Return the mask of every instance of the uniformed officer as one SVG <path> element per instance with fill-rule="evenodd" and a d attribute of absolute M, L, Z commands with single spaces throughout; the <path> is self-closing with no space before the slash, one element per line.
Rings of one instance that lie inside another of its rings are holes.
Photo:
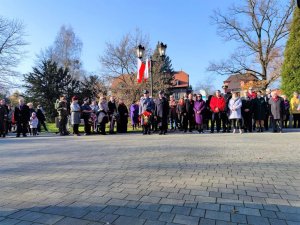
<path fill-rule="evenodd" d="M 151 113 L 149 115 L 149 117 L 153 114 L 155 107 L 153 100 L 149 97 L 149 91 L 145 90 L 143 92 L 144 96 L 140 99 L 139 112 L 140 117 L 141 115 L 141 122 L 143 129 L 143 134 L 150 134 L 150 125 L 151 119 L 149 118 L 149 119 L 146 124 L 143 117 L 145 112 Z"/>

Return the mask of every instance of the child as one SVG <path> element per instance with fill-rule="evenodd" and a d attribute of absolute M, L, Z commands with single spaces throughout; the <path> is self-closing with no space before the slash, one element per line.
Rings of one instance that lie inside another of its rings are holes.
<path fill-rule="evenodd" d="M 32 135 L 35 136 L 37 135 L 37 131 L 38 123 L 39 122 L 35 112 L 33 112 L 31 118 L 30 116 L 30 120 L 29 123 Z"/>

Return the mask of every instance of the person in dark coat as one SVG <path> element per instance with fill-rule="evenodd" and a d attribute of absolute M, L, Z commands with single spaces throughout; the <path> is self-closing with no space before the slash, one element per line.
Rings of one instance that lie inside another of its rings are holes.
<path fill-rule="evenodd" d="M 157 119 L 158 124 L 160 131 L 159 135 L 165 134 L 167 133 L 168 125 L 169 106 L 169 102 L 168 101 L 165 97 L 164 95 L 164 91 L 160 91 L 159 93 L 159 97 L 156 102 L 155 109 L 155 114 L 154 114 Z"/>
<path fill-rule="evenodd" d="M 45 131 L 48 132 L 48 130 L 45 123 L 46 119 L 43 109 L 41 105 L 38 105 L 37 108 L 36 116 L 37 116 L 39 122 L 38 125 L 37 131 L 40 132 L 41 132 L 41 125 L 43 126 Z"/>
<path fill-rule="evenodd" d="M 110 129 L 109 133 L 111 134 L 115 134 L 114 130 L 115 124 L 117 117 L 116 119 L 117 110 L 117 106 L 116 101 L 114 96 L 111 96 L 110 99 L 110 101 L 108 101 L 108 107 L 109 109 L 108 114 L 110 125 Z"/>
<path fill-rule="evenodd" d="M 68 111 L 66 97 L 64 96 L 60 96 L 60 99 L 57 105 L 57 111 L 59 115 L 59 131 L 61 136 L 68 135 L 69 135 L 68 131 L 67 130 L 67 126 L 66 128 L 68 121 Z"/>
<path fill-rule="evenodd" d="M 252 125 L 253 113 L 253 103 L 252 99 L 249 98 L 247 91 L 244 91 L 243 95 L 245 95 L 241 98 L 242 102 L 242 110 L 243 126 L 244 132 L 252 132 L 253 124 Z"/>
<path fill-rule="evenodd" d="M 209 124 L 211 124 L 212 118 L 212 112 L 210 107 L 210 103 L 212 96 L 213 95 L 209 95 L 206 101 L 206 106 L 204 116 L 204 125 L 208 131 L 209 129 Z"/>
<path fill-rule="evenodd" d="M 117 123 L 117 132 L 120 133 L 127 133 L 128 118 L 129 114 L 127 106 L 124 104 L 124 100 L 123 99 L 119 99 L 118 111 L 119 117 Z"/>
<path fill-rule="evenodd" d="M 265 115 L 264 126 L 265 130 L 268 131 L 269 129 L 270 124 L 272 127 L 272 117 L 270 117 L 271 114 L 270 109 L 270 105 L 268 104 L 269 100 L 271 97 L 271 89 L 267 88 L 265 91 L 265 93 L 264 97 L 265 101 L 267 104 L 266 117 Z"/>
<path fill-rule="evenodd" d="M 137 129 L 137 128 L 139 125 L 139 103 L 134 101 L 131 105 L 130 108 L 130 116 L 132 128 L 133 130 Z"/>
<path fill-rule="evenodd" d="M 186 101 L 187 121 L 188 119 L 189 132 L 192 132 L 193 128 L 194 128 L 195 120 L 194 103 L 193 96 L 191 93 L 188 95 L 188 99 Z"/>
<path fill-rule="evenodd" d="M 3 98 L 0 102 L 0 137 L 3 137 L 3 139 L 6 135 L 6 123 L 7 125 L 8 112 L 5 104 L 5 100 Z"/>
<path fill-rule="evenodd" d="M 229 115 L 230 111 L 228 106 L 229 104 L 229 102 L 232 97 L 232 93 L 230 91 L 224 94 L 224 98 L 226 103 L 225 107 L 224 112 L 221 113 L 221 117 L 223 129 L 224 134 L 226 132 L 230 132 L 231 128 L 231 123 L 229 119 Z"/>
<path fill-rule="evenodd" d="M 23 137 L 27 137 L 28 127 L 30 119 L 30 111 L 29 107 L 25 104 L 23 99 L 19 99 L 19 104 L 16 108 L 15 106 L 14 117 L 15 121 L 17 125 L 17 133 L 16 137 L 20 137 L 21 132 L 23 135 Z"/>
<path fill-rule="evenodd" d="M 91 117 L 91 113 L 93 112 L 92 108 L 90 107 L 89 100 L 88 98 L 84 98 L 84 102 L 82 106 L 81 107 L 82 117 L 84 121 L 84 127 L 85 135 L 90 135 L 91 133 L 91 125 L 90 121 Z"/>
<path fill-rule="evenodd" d="M 186 104 L 184 99 L 182 96 L 179 101 L 177 105 L 177 112 L 179 119 L 179 123 L 180 131 L 188 132 L 187 131 L 187 117 Z"/>
<path fill-rule="evenodd" d="M 141 117 L 141 122 L 143 130 L 143 135 L 148 134 L 150 135 L 151 133 L 150 128 L 152 121 L 152 114 L 154 113 L 155 109 L 155 104 L 152 98 L 149 97 L 149 92 L 148 90 L 144 90 L 143 92 L 144 96 L 140 99 L 139 110 L 139 114 Z M 145 118 L 146 120 L 143 119 Z"/>
<path fill-rule="evenodd" d="M 278 132 L 282 133 L 283 122 L 284 108 L 284 100 L 280 97 L 278 95 L 276 91 L 272 91 L 272 96 L 269 100 L 270 110 L 272 118 L 273 123 L 272 128 L 273 126 L 273 132 Z"/>
<path fill-rule="evenodd" d="M 257 132 L 263 132 L 265 117 L 266 117 L 267 105 L 269 103 L 267 103 L 262 95 L 262 92 L 258 90 L 257 95 L 252 101 L 253 101 L 253 109 L 254 119 L 256 123 Z"/>
<path fill-rule="evenodd" d="M 284 114 L 283 123 L 285 124 L 283 124 L 285 128 L 288 128 L 288 124 L 290 119 L 290 104 L 289 100 L 288 100 L 286 95 L 282 95 L 284 107 Z"/>

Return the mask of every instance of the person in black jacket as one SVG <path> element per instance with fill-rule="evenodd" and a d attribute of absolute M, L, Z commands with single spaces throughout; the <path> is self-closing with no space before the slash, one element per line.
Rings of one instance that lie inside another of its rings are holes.
<path fill-rule="evenodd" d="M 111 134 L 115 134 L 114 129 L 116 120 L 117 108 L 116 101 L 114 96 L 112 96 L 111 95 L 110 100 L 108 103 L 108 110 L 109 108 L 108 115 L 110 123 L 110 129 L 109 133 Z"/>
<path fill-rule="evenodd" d="M 193 132 L 192 131 L 194 127 L 195 122 L 194 105 L 193 95 L 189 93 L 188 98 L 186 101 L 186 105 L 187 117 L 189 128 L 189 132 Z"/>
<path fill-rule="evenodd" d="M 8 112 L 5 104 L 5 100 L 3 98 L 0 102 L 0 138 L 2 135 L 3 139 L 6 135 L 6 127 L 8 115 Z"/>
<path fill-rule="evenodd" d="M 155 109 L 155 117 L 157 118 L 158 126 L 159 124 L 160 133 L 159 133 L 160 135 L 165 134 L 167 133 L 168 125 L 169 106 L 169 102 L 168 101 L 164 96 L 164 91 L 160 91 L 159 93 L 159 97 L 156 102 Z"/>
<path fill-rule="evenodd" d="M 120 133 L 127 133 L 128 118 L 129 114 L 127 106 L 124 104 L 124 100 L 123 99 L 119 99 L 118 109 L 118 113 L 117 128 L 117 132 Z"/>
<path fill-rule="evenodd" d="M 30 118 L 30 111 L 29 107 L 25 104 L 23 99 L 19 99 L 19 104 L 16 108 L 15 106 L 14 117 L 15 121 L 17 125 L 17 133 L 16 137 L 20 137 L 21 132 L 23 136 L 23 137 L 27 137 L 27 134 L 28 130 L 27 130 Z"/>
<path fill-rule="evenodd" d="M 246 90 L 243 94 L 244 96 L 241 98 L 242 102 L 242 110 L 243 126 L 244 132 L 252 132 L 253 124 L 252 125 L 253 113 L 253 101 L 248 95 Z"/>
<path fill-rule="evenodd" d="M 48 132 L 48 130 L 45 123 L 46 119 L 46 117 L 45 117 L 43 109 L 41 105 L 38 105 L 37 108 L 36 116 L 37 116 L 39 122 L 38 125 L 38 129 L 37 127 L 38 132 L 41 132 L 41 125 L 43 126 L 45 131 Z"/>

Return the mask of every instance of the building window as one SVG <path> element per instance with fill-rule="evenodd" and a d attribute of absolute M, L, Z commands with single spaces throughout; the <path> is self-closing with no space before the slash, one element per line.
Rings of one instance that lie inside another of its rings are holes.
<path fill-rule="evenodd" d="M 174 95 L 175 100 L 179 100 L 180 96 L 181 95 L 177 92 L 175 92 Z"/>

